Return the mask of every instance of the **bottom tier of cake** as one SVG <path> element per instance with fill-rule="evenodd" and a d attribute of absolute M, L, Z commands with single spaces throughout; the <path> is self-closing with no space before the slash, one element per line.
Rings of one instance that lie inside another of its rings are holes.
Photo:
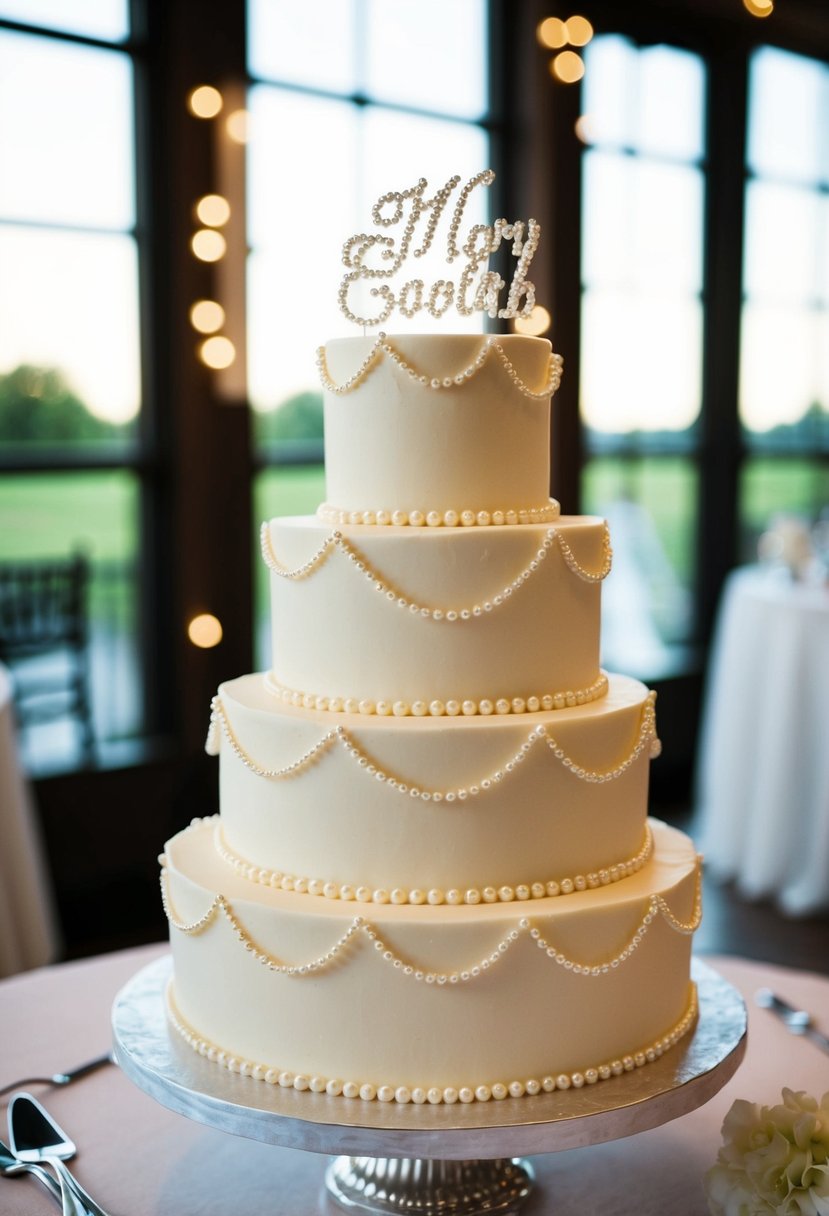
<path fill-rule="evenodd" d="M 215 820 L 197 821 L 167 844 L 161 882 L 171 929 L 175 976 L 169 997 L 171 1021 L 195 1048 L 221 1065 L 271 1083 L 356 1098 L 424 1102 L 489 1100 L 595 1083 L 656 1059 L 692 1026 L 696 995 L 690 979 L 691 936 L 700 919 L 700 864 L 686 835 L 653 820 L 654 854 L 639 872 L 605 887 L 523 902 L 452 906 L 372 905 L 322 900 L 253 883 L 227 867 L 215 850 Z"/>

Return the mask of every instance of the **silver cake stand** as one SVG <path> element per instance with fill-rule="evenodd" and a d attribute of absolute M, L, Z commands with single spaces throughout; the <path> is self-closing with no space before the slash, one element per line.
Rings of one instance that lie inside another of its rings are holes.
<path fill-rule="evenodd" d="M 474 1216 L 514 1212 L 532 1188 L 532 1168 L 517 1155 L 550 1153 L 622 1138 L 666 1123 L 703 1105 L 728 1082 L 744 1056 L 746 1041 L 746 1009 L 739 993 L 706 965 L 694 959 L 692 975 L 698 986 L 699 1018 L 693 1030 L 656 1062 L 606 1082 L 527 1098 L 462 1105 L 422 1105 L 370 1102 L 280 1088 L 227 1071 L 195 1053 L 167 1023 L 165 993 L 173 969 L 168 955 L 143 968 L 120 992 L 113 1007 L 114 1055 L 125 1074 L 141 1089 L 173 1111 L 226 1132 L 280 1146 L 336 1156 L 326 1171 L 326 1190 L 341 1205 L 356 1212 L 428 1216 Z"/>

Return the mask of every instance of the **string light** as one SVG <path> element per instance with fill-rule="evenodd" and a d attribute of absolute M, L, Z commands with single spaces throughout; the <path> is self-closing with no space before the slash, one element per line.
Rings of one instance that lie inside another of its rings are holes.
<path fill-rule="evenodd" d="M 557 79 L 564 83 L 574 83 L 582 78 L 584 74 L 584 63 L 580 56 L 574 51 L 566 50 L 557 54 L 550 64 L 550 71 Z"/>
<path fill-rule="evenodd" d="M 191 112 L 194 116 L 203 119 L 209 119 L 214 117 L 221 111 L 223 104 L 223 99 L 219 90 L 212 86 L 202 85 L 192 90 L 188 98 L 188 105 Z"/>
<path fill-rule="evenodd" d="M 582 114 L 576 120 L 574 124 L 574 131 L 578 139 L 584 144 L 588 145 L 592 143 L 594 139 L 592 121 L 590 115 L 586 114 Z"/>
<path fill-rule="evenodd" d="M 203 649 L 209 649 L 215 647 L 221 642 L 223 635 L 222 624 L 214 614 L 205 613 L 198 615 L 191 619 L 187 627 L 188 637 L 192 644 Z"/>
<path fill-rule="evenodd" d="M 201 333 L 211 334 L 221 329 L 225 319 L 225 311 L 217 301 L 206 300 L 200 300 L 193 304 L 190 310 L 190 320 L 194 329 Z"/>
<path fill-rule="evenodd" d="M 197 355 L 207 367 L 216 370 L 228 369 L 235 362 L 236 350 L 232 341 L 218 332 L 225 323 L 225 311 L 221 304 L 211 299 L 202 299 L 193 303 L 189 311 L 190 324 L 199 333 L 209 335 L 197 348 Z M 209 193 L 199 198 L 195 205 L 195 214 L 201 226 L 190 238 L 191 253 L 203 263 L 219 262 L 227 253 L 227 242 L 223 234 L 217 230 L 227 223 L 231 215 L 231 204 L 223 194 Z M 187 105 L 193 116 L 202 119 L 213 119 L 222 111 L 224 104 L 222 93 L 212 85 L 199 85 L 188 94 Z M 188 636 L 193 644 L 205 648 L 217 645 L 223 636 L 220 622 L 211 614 L 200 614 L 188 624 Z M 231 112 L 224 121 L 228 137 L 239 143 L 247 142 L 247 111 L 238 109 Z"/>
<path fill-rule="evenodd" d="M 568 18 L 565 24 L 566 34 L 566 40 L 571 46 L 583 47 L 592 39 L 594 31 L 591 23 L 583 16 L 575 15 Z"/>
<path fill-rule="evenodd" d="M 229 220 L 231 211 L 229 202 L 224 196 L 217 194 L 208 194 L 201 198 L 196 205 L 196 213 L 199 220 L 204 224 L 210 227 L 221 227 Z"/>
<path fill-rule="evenodd" d="M 559 49 L 568 46 L 585 47 L 593 37 L 594 31 L 591 22 L 583 16 L 576 14 L 564 21 L 556 17 L 545 18 L 537 27 L 536 32 L 537 39 L 544 48 L 560 51 L 549 63 L 549 69 L 554 78 L 564 83 L 574 83 L 584 76 L 584 63 L 580 56 L 573 51 Z M 744 3 L 772 3 L 772 0 L 744 0 Z"/>
<path fill-rule="evenodd" d="M 529 336 L 539 336 L 547 332 L 551 327 L 552 319 L 548 310 L 542 306 L 536 304 L 528 317 L 519 316 L 513 320 L 513 329 L 517 333 Z"/>
<path fill-rule="evenodd" d="M 235 346 L 226 336 L 217 335 L 206 339 L 199 348 L 199 356 L 204 364 L 214 370 L 223 370 L 231 366 L 236 356 Z"/>
<path fill-rule="evenodd" d="M 191 247 L 194 254 L 199 260 L 206 262 L 215 262 L 221 259 L 226 251 L 226 241 L 222 234 L 212 229 L 204 228 L 196 232 L 191 239 Z"/>
<path fill-rule="evenodd" d="M 538 25 L 536 33 L 539 43 L 544 47 L 550 49 L 559 49 L 565 46 L 568 40 L 565 22 L 556 17 L 548 17 Z"/>
<path fill-rule="evenodd" d="M 744 8 L 753 16 L 759 18 L 765 18 L 770 16 L 773 12 L 774 5 L 772 0 L 743 0 Z"/>
<path fill-rule="evenodd" d="M 240 144 L 246 144 L 250 137 L 250 115 L 245 109 L 238 109 L 229 114 L 226 119 L 225 126 L 228 137 L 234 142 Z"/>

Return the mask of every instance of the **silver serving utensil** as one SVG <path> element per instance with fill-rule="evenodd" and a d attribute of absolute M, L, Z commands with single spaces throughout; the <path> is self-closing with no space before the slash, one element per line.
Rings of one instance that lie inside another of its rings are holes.
<path fill-rule="evenodd" d="M 793 1034 L 808 1038 L 824 1051 L 829 1053 L 829 1037 L 815 1026 L 812 1016 L 808 1011 L 796 1008 L 767 988 L 762 988 L 755 993 L 755 1001 L 761 1007 L 767 1009 L 779 1017 Z"/>
<path fill-rule="evenodd" d="M 61 1208 L 64 1216 L 89 1216 L 89 1209 L 80 1200 L 69 1187 L 59 1184 L 43 1165 L 20 1161 L 4 1143 L 0 1140 L 0 1174 L 6 1177 L 15 1177 L 28 1173 L 36 1177 L 49 1192 Z"/>
<path fill-rule="evenodd" d="M 80 1216 L 107 1216 L 106 1212 L 95 1202 L 65 1165 L 64 1160 L 73 1157 L 77 1151 L 75 1145 L 34 1097 L 27 1093 L 16 1093 L 11 1100 L 8 1111 L 9 1132 L 12 1150 L 19 1161 L 46 1164 L 53 1168 L 64 1192 L 70 1190 L 78 1202 Z"/>
<path fill-rule="evenodd" d="M 85 1063 L 67 1072 L 54 1074 L 50 1076 L 24 1078 L 0 1087 L 0 1096 L 13 1091 L 35 1084 L 44 1084 L 63 1087 L 113 1061 L 111 1053 L 107 1054 Z"/>

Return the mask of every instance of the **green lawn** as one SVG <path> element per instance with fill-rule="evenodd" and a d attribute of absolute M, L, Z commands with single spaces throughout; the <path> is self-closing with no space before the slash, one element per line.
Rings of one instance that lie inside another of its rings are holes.
<path fill-rule="evenodd" d="M 638 503 L 652 519 L 661 544 L 681 583 L 687 586 L 693 581 L 695 537 L 695 508 L 698 492 L 698 475 L 691 461 L 678 457 L 650 458 L 622 461 L 612 457 L 590 459 L 584 470 L 582 489 L 584 513 L 608 511 L 611 504 L 621 499 Z"/>
<path fill-rule="evenodd" d="M 0 560 L 62 556 L 79 547 L 86 550 L 93 562 L 123 562 L 133 558 L 137 548 L 138 479 L 126 470 L 98 472 L 60 472 L 45 474 L 3 474 L 0 478 Z"/>
<path fill-rule="evenodd" d="M 325 494 L 324 474 L 322 465 L 267 468 L 256 477 L 254 488 L 254 513 L 257 529 L 263 520 L 284 515 L 313 514 L 324 500 Z"/>
<path fill-rule="evenodd" d="M 757 457 L 751 459 L 745 466 L 741 482 L 741 511 L 743 523 L 743 561 L 756 560 L 756 540 L 767 527 L 773 513 L 790 513 L 814 519 L 819 510 L 829 508 L 829 464 L 826 460 L 809 463 L 795 457 L 776 459 Z"/>
<path fill-rule="evenodd" d="M 60 556 L 79 546 L 87 551 L 99 575 L 93 589 L 93 613 L 100 610 L 106 580 L 112 615 L 112 596 L 116 597 L 121 618 L 124 598 L 133 598 L 128 571 L 138 556 L 139 484 L 134 473 L 121 471 L 6 474 L 0 477 L 0 560 Z M 695 504 L 701 488 L 692 462 L 679 457 L 647 458 L 627 462 L 603 456 L 590 461 L 585 469 L 583 510 L 598 510 L 622 496 L 640 503 L 652 517 L 662 545 L 682 583 L 693 581 L 695 540 L 694 531 Z M 745 464 L 740 487 L 743 520 L 741 561 L 754 561 L 758 536 L 775 512 L 787 511 L 812 516 L 829 502 L 829 468 L 816 461 L 755 457 Z M 258 550 L 259 522 L 277 515 L 311 514 L 325 497 L 322 465 L 265 469 L 257 478 L 253 490 L 257 538 L 251 540 Z M 267 611 L 267 581 L 261 561 L 255 563 L 257 614 Z"/>
<path fill-rule="evenodd" d="M 90 613 L 93 623 L 106 628 L 112 633 L 132 633 L 135 629 L 135 595 L 131 573 L 137 555 L 139 508 L 139 480 L 127 469 L 101 472 L 58 472 L 51 474 L 6 474 L 0 477 L 0 562 L 63 557 L 81 548 L 91 560 L 93 571 L 90 593 Z"/>

